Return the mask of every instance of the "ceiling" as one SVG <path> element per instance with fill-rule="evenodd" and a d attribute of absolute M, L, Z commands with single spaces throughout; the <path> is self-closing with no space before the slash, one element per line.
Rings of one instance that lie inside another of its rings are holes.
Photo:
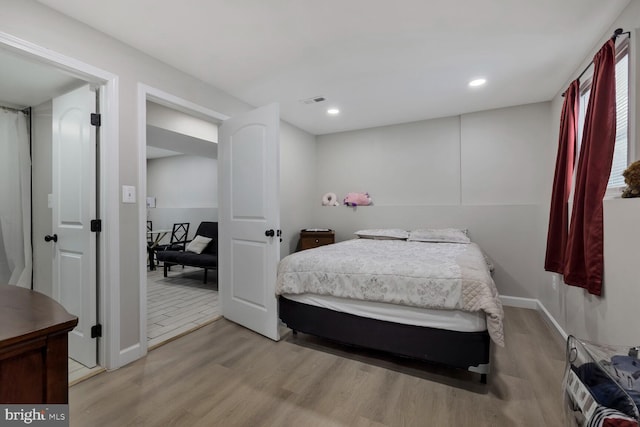
<path fill-rule="evenodd" d="M 184 154 L 183 153 L 151 146 L 148 145 L 146 148 L 146 156 L 147 160 L 157 159 L 160 158 L 171 157 L 176 156 Z"/>
<path fill-rule="evenodd" d="M 0 97 L 1 105 L 20 109 L 31 106 L 36 106 L 57 96 L 67 92 L 86 83 L 71 76 L 65 72 L 49 65 L 29 60 L 24 57 L 12 52 L 0 50 Z"/>
<path fill-rule="evenodd" d="M 630 0 L 396 0 L 272 0 L 194 0 L 178 3 L 167 0 L 112 0 L 105 2 L 78 0 L 38 0 L 44 4 L 91 26 L 255 106 L 278 101 L 283 119 L 313 134 L 321 134 L 460 114 L 469 112 L 550 100 L 579 67 Z M 472 89 L 466 84 L 475 77 L 486 77 L 486 86 Z M 306 105 L 299 100 L 323 95 L 327 101 Z M 337 116 L 327 116 L 327 107 L 338 107 L 342 112 Z"/>

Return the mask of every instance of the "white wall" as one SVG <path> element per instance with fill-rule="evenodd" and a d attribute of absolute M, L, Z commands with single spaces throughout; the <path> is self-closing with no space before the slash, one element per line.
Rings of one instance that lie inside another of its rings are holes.
<path fill-rule="evenodd" d="M 183 207 L 206 208 L 217 208 L 218 202 L 217 160 L 201 157 L 185 155 L 179 155 L 147 160 L 147 195 L 156 197 L 157 208 L 176 208 Z"/>
<path fill-rule="evenodd" d="M 218 221 L 218 187 L 217 160 L 208 158 L 185 155 L 174 156 L 147 160 L 147 196 L 152 196 L 156 198 L 156 207 L 147 209 L 147 219 L 152 220 L 154 229 L 171 229 L 174 223 L 183 222 L 190 222 L 189 239 L 193 238 L 201 221 Z M 160 243 L 167 243 L 170 236 L 166 236 L 165 241 Z"/>
<path fill-rule="evenodd" d="M 580 288 L 565 285 L 560 275 L 545 272 L 540 285 L 538 298 L 565 332 L 590 341 L 614 345 L 637 345 L 640 341 L 640 328 L 635 327 L 638 302 L 640 298 L 640 276 L 634 268 L 640 259 L 638 218 L 640 218 L 640 199 L 611 199 L 604 201 L 604 264 L 603 297 L 596 297 Z M 549 205 L 554 170 L 561 109 L 563 101 L 561 94 L 592 59 L 594 54 L 611 35 L 616 28 L 632 31 L 630 65 L 630 102 L 629 119 L 631 128 L 631 139 L 635 154 L 631 161 L 637 159 L 640 154 L 640 136 L 637 130 L 637 107 L 640 96 L 640 85 L 637 80 L 640 67 L 640 50 L 638 32 L 640 25 L 640 2 L 631 2 L 594 48 L 592 53 L 566 82 L 553 99 L 551 128 L 553 143 L 540 166 L 546 173 L 544 204 L 539 220 L 541 231 L 539 238 L 544 250 L 548 225 Z"/>
<path fill-rule="evenodd" d="M 283 122 L 280 127 L 280 211 L 281 227 L 283 235 L 280 250 L 281 258 L 295 251 L 297 245 L 300 229 L 312 227 L 313 203 L 316 199 L 314 192 L 316 177 L 316 138 L 301 130 Z"/>
<path fill-rule="evenodd" d="M 550 119 L 550 106 L 546 104 L 534 104 L 503 109 L 466 114 L 461 117 L 461 164 L 462 184 L 461 193 L 462 205 L 503 205 L 536 204 L 540 203 L 542 191 L 541 186 L 542 179 L 539 165 L 543 158 L 544 149 L 548 146 L 549 133 L 546 129 Z"/>
<path fill-rule="evenodd" d="M 330 192 L 336 193 L 341 202 L 347 192 L 370 192 L 375 206 L 418 205 L 458 205 L 460 200 L 460 117 L 448 118 L 318 136 L 318 178 L 315 205 L 319 205 L 323 194 Z"/>
<path fill-rule="evenodd" d="M 495 279 L 499 291 L 505 295 L 535 298 L 540 280 L 540 244 L 534 244 L 538 231 L 542 171 L 536 166 L 550 145 L 549 131 L 550 103 L 540 103 L 466 115 L 322 136 L 317 137 L 317 182 L 314 205 L 313 227 L 328 227 L 336 230 L 338 240 L 349 239 L 358 228 L 381 227 L 396 227 L 410 229 L 421 227 L 468 227 L 472 239 L 481 245 L 496 266 Z M 342 207 L 324 207 L 320 205 L 321 195 L 328 191 L 336 192 L 341 199 L 347 191 L 368 191 L 373 199 L 374 206 L 352 208 Z"/>
<path fill-rule="evenodd" d="M 5 33 L 118 75 L 119 138 L 118 181 L 109 185 L 135 185 L 138 180 L 138 150 L 136 142 L 138 138 L 138 84 L 142 83 L 230 117 L 253 108 L 222 91 L 142 53 L 104 34 L 48 8 L 33 0 L 3 0 L 0 16 L 0 29 Z M 119 301 L 112 301 L 120 310 L 120 354 L 134 351 L 145 337 L 141 337 L 139 327 L 140 320 L 139 273 L 146 260 L 138 258 L 140 245 L 144 245 L 143 230 L 139 230 L 138 204 L 120 204 L 118 206 L 120 227 L 118 244 L 120 274 L 112 283 L 103 283 L 108 288 L 119 287 Z M 144 202 L 144 194 L 138 193 L 138 200 Z"/>

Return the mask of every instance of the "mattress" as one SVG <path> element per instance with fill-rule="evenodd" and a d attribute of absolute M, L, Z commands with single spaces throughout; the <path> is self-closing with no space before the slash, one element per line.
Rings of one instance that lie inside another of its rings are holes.
<path fill-rule="evenodd" d="M 400 240 L 355 239 L 303 251 L 288 256 L 279 262 L 276 289 L 277 295 L 308 294 L 328 296 L 357 301 L 376 302 L 421 309 L 431 309 L 441 313 L 445 310 L 456 310 L 485 316 L 486 327 L 492 339 L 499 345 L 503 345 L 502 305 L 482 252 L 477 244 L 411 242 Z"/>
<path fill-rule="evenodd" d="M 415 307 L 411 307 L 379 302 L 347 299 L 325 295 L 303 294 L 284 294 L 283 297 L 293 301 L 362 317 L 403 324 L 463 332 L 480 332 L 487 329 L 485 315 L 483 311 L 467 312 L 459 310 L 452 310 L 430 309 Z"/>

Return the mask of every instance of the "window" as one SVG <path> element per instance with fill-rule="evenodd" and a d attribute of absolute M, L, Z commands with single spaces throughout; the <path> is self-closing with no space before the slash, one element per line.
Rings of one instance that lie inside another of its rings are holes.
<path fill-rule="evenodd" d="M 627 168 L 629 156 L 628 141 L 628 110 L 629 78 L 628 49 L 626 49 L 629 43 L 625 43 L 625 51 L 623 56 L 618 55 L 615 72 L 616 76 L 616 118 L 617 122 L 616 131 L 615 149 L 611 173 L 608 184 L 608 188 L 616 188 L 625 186 L 624 179 L 622 175 L 623 171 Z"/>
<path fill-rule="evenodd" d="M 615 70 L 616 78 L 616 134 L 614 154 L 611 172 L 607 188 L 607 193 L 610 194 L 620 192 L 625 185 L 622 173 L 628 166 L 630 157 L 629 146 L 628 108 L 629 86 L 629 39 L 625 38 L 617 47 L 616 52 L 616 66 Z M 576 153 L 579 153 L 582 137 L 583 126 L 592 83 L 592 77 L 590 76 L 585 79 L 580 88 L 580 105 L 578 129 L 578 145 Z"/>

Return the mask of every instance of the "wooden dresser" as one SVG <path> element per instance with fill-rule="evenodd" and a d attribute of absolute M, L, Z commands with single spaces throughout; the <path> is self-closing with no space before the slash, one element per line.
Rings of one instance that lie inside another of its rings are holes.
<path fill-rule="evenodd" d="M 78 324 L 78 318 L 70 314 L 58 303 L 46 295 L 16 286 L 0 285 L 0 404 L 41 404 L 45 403 L 60 404 L 68 404 L 68 333 Z"/>
<path fill-rule="evenodd" d="M 302 250 L 309 249 L 321 246 L 335 243 L 335 234 L 334 230 L 326 229 L 303 229 L 300 233 L 300 238 L 298 248 L 298 250 Z"/>

